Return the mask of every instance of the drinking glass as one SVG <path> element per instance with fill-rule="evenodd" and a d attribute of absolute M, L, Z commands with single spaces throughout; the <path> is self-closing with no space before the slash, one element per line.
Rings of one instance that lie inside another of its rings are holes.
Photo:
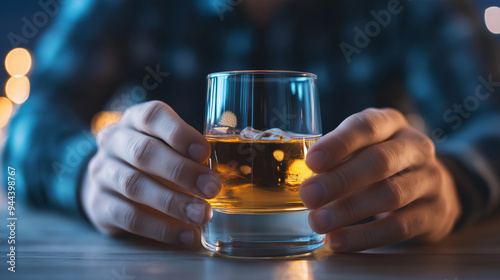
<path fill-rule="evenodd" d="M 221 191 L 216 198 L 208 200 L 214 210 L 212 219 L 202 229 L 202 245 L 209 250 L 227 255 L 243 257 L 277 257 L 303 254 L 311 252 L 321 247 L 324 242 L 324 235 L 315 233 L 308 224 L 308 210 L 303 204 L 299 195 L 300 183 L 314 175 L 305 162 L 308 149 L 321 135 L 321 125 L 319 101 L 315 85 L 316 75 L 310 73 L 287 71 L 233 71 L 209 74 L 204 134 L 211 146 L 211 154 L 207 165 L 221 176 L 223 184 Z"/>

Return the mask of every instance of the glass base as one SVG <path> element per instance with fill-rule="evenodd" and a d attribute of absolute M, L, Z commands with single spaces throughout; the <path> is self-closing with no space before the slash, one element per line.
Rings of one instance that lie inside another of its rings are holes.
<path fill-rule="evenodd" d="M 324 243 L 324 235 L 315 233 L 310 227 L 308 223 L 308 217 L 309 211 L 305 211 L 289 213 L 261 214 L 231 214 L 219 212 L 214 210 L 212 220 L 202 227 L 202 243 L 204 247 L 214 252 L 230 256 L 241 257 L 280 257 L 300 255 L 312 252 L 320 248 Z"/>

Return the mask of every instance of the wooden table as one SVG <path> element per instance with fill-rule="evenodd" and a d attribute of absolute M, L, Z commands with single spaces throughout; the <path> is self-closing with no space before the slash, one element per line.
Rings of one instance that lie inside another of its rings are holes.
<path fill-rule="evenodd" d="M 375 249 L 360 253 L 346 254 L 329 254 L 326 249 L 322 249 L 313 254 L 304 257 L 272 260 L 238 259 L 222 257 L 202 249 L 192 250 L 183 250 L 141 238 L 128 238 L 114 239 L 102 235 L 86 224 L 58 214 L 39 211 L 35 212 L 18 213 L 16 233 L 16 273 L 7 271 L 6 254 L 8 247 L 6 242 L 9 231 L 5 225 L 7 220 L 5 213 L 0 213 L 1 220 L 0 233 L 0 279 L 52 279 L 102 279 L 111 280 L 172 279 L 203 279 L 207 280 L 240 279 L 415 279 L 455 280 L 472 279 L 500 279 L 500 215 L 480 224 L 457 233 L 436 245 L 430 246 L 401 245 Z"/>

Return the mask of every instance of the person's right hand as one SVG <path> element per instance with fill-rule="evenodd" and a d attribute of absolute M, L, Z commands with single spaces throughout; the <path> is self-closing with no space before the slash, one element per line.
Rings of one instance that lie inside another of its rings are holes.
<path fill-rule="evenodd" d="M 167 104 L 157 101 L 152 101 L 132 107 L 126 111 L 119 122 L 105 128 L 97 135 L 98 151 L 90 162 L 84 178 L 81 193 L 82 206 L 91 222 L 103 233 L 113 235 L 128 232 L 167 243 L 191 246 L 199 244 L 200 234 L 198 227 L 211 219 L 211 206 L 203 199 L 215 197 L 220 190 L 221 182 L 217 175 L 201 163 L 209 157 L 211 147 L 202 135 L 186 123 Z"/>

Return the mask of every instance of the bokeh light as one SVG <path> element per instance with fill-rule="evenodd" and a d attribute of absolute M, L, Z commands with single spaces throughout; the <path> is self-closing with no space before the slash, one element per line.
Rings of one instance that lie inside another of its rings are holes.
<path fill-rule="evenodd" d="M 237 118 L 235 114 L 233 112 L 229 111 L 225 111 L 222 115 L 220 119 L 218 124 L 222 126 L 231 127 L 233 128 L 237 126 Z"/>
<path fill-rule="evenodd" d="M 490 7 L 485 10 L 485 21 L 486 25 L 490 32 L 491 32 L 495 34 L 500 34 L 500 7 L 492 6 L 494 7 Z"/>
<path fill-rule="evenodd" d="M 25 76 L 17 76 L 15 77 L 11 77 L 7 82 L 5 88 L 6 94 L 9 99 L 13 102 L 17 104 L 21 104 L 25 102 L 29 96 L 30 88 L 30 83 L 27 77 Z"/>
<path fill-rule="evenodd" d="M 305 161 L 306 160 L 299 159 L 297 160 L 296 160 L 289 166 L 287 174 L 286 182 L 290 183 L 291 184 L 300 184 L 304 181 L 310 177 L 314 175 L 314 174 L 308 167 Z"/>
<path fill-rule="evenodd" d="M 279 162 L 281 162 L 284 158 L 284 152 L 281 150 L 275 150 L 273 153 L 274 158 Z"/>
<path fill-rule="evenodd" d="M 7 125 L 8 122 L 12 113 L 13 107 L 11 102 L 8 98 L 4 97 L 0 97 L 0 128 L 2 128 Z"/>
<path fill-rule="evenodd" d="M 8 53 L 5 59 L 5 67 L 8 73 L 12 76 L 23 76 L 27 74 L 31 68 L 32 62 L 30 53 L 26 49 L 22 48 L 15 48 Z"/>
<path fill-rule="evenodd" d="M 244 175 L 250 175 L 248 174 L 252 173 L 252 169 L 251 167 L 247 165 L 244 165 L 240 167 L 240 172 Z"/>
<path fill-rule="evenodd" d="M 103 129 L 105 127 L 118 122 L 121 118 L 123 114 L 122 112 L 114 111 L 104 111 L 96 114 L 93 118 L 91 123 L 92 131 L 94 135 L 97 135 L 99 131 Z"/>

